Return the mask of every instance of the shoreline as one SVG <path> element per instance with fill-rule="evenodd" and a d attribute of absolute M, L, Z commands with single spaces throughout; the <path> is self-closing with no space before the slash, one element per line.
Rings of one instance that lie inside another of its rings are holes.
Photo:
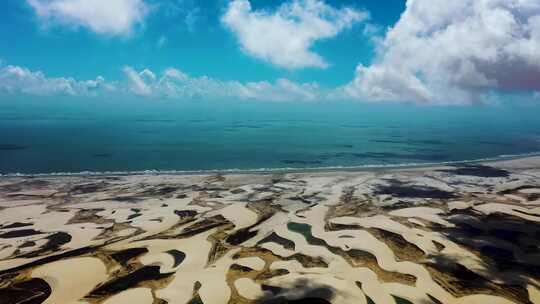
<path fill-rule="evenodd" d="M 0 173 L 0 179 L 15 177 L 24 177 L 28 178 L 37 177 L 66 177 L 73 176 L 77 177 L 122 176 L 166 176 L 219 175 L 249 175 L 253 174 L 260 175 L 287 174 L 340 173 L 368 172 L 395 171 L 428 170 L 436 168 L 445 168 L 463 165 L 500 164 L 504 164 L 513 168 L 540 161 L 540 151 L 516 155 L 509 155 L 469 160 L 450 161 L 430 163 L 411 163 L 383 165 L 337 166 L 305 168 L 271 168 L 249 169 L 228 169 L 206 170 L 151 170 L 129 171 L 112 171 L 96 172 L 92 171 L 70 172 L 44 173 Z"/>

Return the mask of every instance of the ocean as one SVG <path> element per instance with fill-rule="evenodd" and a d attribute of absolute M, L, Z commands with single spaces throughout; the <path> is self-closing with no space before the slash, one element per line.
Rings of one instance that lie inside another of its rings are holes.
<path fill-rule="evenodd" d="M 249 170 L 272 171 L 315 168 L 330 169 L 444 163 L 536 153 L 540 150 L 540 105 L 526 104 L 506 104 L 456 107 L 426 107 L 410 105 L 327 102 L 272 103 L 268 102 L 147 100 L 143 101 L 54 98 L 27 99 L 20 97 L 2 98 L 0 112 L 0 174 L 24 173 L 28 174 L 47 173 L 171 171 L 204 171 Z"/>

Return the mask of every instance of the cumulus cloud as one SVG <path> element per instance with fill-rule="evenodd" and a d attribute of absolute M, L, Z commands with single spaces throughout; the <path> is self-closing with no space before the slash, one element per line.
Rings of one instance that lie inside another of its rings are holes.
<path fill-rule="evenodd" d="M 143 0 L 26 0 L 28 4 L 32 7 L 37 15 L 45 22 L 52 22 L 70 26 L 85 27 L 99 34 L 122 35 L 127 35 L 131 33 L 134 26 L 142 21 L 150 9 Z"/>
<path fill-rule="evenodd" d="M 469 104 L 485 100 L 492 93 L 520 93 L 540 90 L 540 2 L 536 0 L 464 0 L 458 1 L 436 0 L 408 0 L 406 8 L 399 21 L 386 34 L 377 46 L 377 55 L 373 65 L 366 66 L 361 64 L 357 67 L 355 80 L 339 90 L 341 96 L 370 101 L 402 101 L 429 104 Z"/>
<path fill-rule="evenodd" d="M 13 94 L 26 94 L 46 96 L 47 95 L 69 95 L 73 96 L 90 95 L 94 95 L 105 91 L 110 92 L 116 89 L 113 83 L 107 83 L 103 77 L 99 76 L 93 80 L 76 81 L 72 78 L 56 77 L 47 77 L 42 71 L 32 71 L 27 68 L 18 66 L 9 65 L 0 68 L 0 91 Z"/>
<path fill-rule="evenodd" d="M 128 65 L 122 69 L 127 80 L 119 82 L 110 82 L 99 76 L 91 80 L 79 80 L 69 77 L 49 77 L 40 71 L 33 71 L 25 67 L 10 65 L 2 66 L 0 63 L 0 94 L 21 94 L 41 96 L 97 97 L 113 94 L 117 97 L 137 96 L 141 98 L 155 98 L 185 100 L 195 99 L 214 100 L 246 100 L 269 101 L 305 101 L 320 100 L 324 98 L 320 87 L 315 83 L 298 83 L 285 79 L 278 79 L 272 82 L 265 81 L 253 82 L 225 81 L 205 76 L 193 77 L 175 68 L 168 68 L 158 75 L 148 69 L 138 71 Z"/>
<path fill-rule="evenodd" d="M 192 77 L 185 73 L 175 68 L 167 68 L 158 78 L 154 73 L 147 69 L 138 72 L 131 67 L 127 67 L 123 69 L 128 79 L 128 90 L 137 95 L 148 97 L 184 99 L 222 99 L 276 101 L 303 101 L 316 100 L 320 95 L 320 88 L 315 83 L 307 83 L 299 84 L 286 79 L 279 79 L 274 82 L 261 81 L 259 82 L 253 82 L 223 81 L 205 76 L 197 77 Z"/>
<path fill-rule="evenodd" d="M 244 51 L 251 56 L 264 60 L 278 66 L 293 69 L 309 67 L 325 68 L 329 64 L 319 55 L 310 49 L 316 41 L 333 37 L 354 24 L 369 18 L 367 13 L 347 7 L 338 9 L 328 5 L 321 0 L 292 0 L 283 4 L 275 11 L 253 10 L 248 0 L 235 0 L 230 2 L 226 11 L 222 18 L 223 24 L 231 30 L 237 37 Z"/>
<path fill-rule="evenodd" d="M 123 70 L 128 80 L 128 84 L 130 91 L 138 95 L 146 96 L 150 96 L 152 94 L 152 90 L 151 86 L 147 82 L 149 78 L 151 81 L 155 80 L 155 75 L 150 71 L 146 69 L 141 72 L 137 72 L 131 67 L 125 67 Z"/>

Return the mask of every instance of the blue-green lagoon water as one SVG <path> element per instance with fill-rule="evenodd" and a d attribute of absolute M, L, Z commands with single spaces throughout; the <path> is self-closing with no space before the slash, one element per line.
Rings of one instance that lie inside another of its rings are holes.
<path fill-rule="evenodd" d="M 376 105 L 357 103 L 296 103 L 159 101 L 45 100 L 10 100 L 2 101 L 0 112 L 0 170 L 1 174 L 16 173 L 101 172 L 126 172 L 150 170 L 171 171 L 238 170 L 273 170 L 286 169 L 362 167 L 436 163 L 491 158 L 540 152 L 540 122 L 538 105 L 499 105 L 460 107 L 422 107 L 396 104 Z"/>

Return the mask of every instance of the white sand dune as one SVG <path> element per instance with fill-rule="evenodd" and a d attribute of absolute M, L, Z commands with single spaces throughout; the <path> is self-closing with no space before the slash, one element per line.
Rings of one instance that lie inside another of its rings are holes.
<path fill-rule="evenodd" d="M 202 302 L 206 304 L 235 303 L 256 303 L 262 300 L 320 298 L 332 303 L 395 303 L 397 299 L 414 303 L 540 303 L 540 255 L 540 157 L 488 164 L 508 173 L 495 178 L 488 167 L 479 167 L 469 173 L 448 167 L 370 172 L 337 172 L 258 175 L 165 175 L 69 177 L 40 177 L 27 184 L 24 177 L 0 179 L 0 295 L 19 303 L 28 298 L 48 304 L 72 303 L 140 304 Z"/>

